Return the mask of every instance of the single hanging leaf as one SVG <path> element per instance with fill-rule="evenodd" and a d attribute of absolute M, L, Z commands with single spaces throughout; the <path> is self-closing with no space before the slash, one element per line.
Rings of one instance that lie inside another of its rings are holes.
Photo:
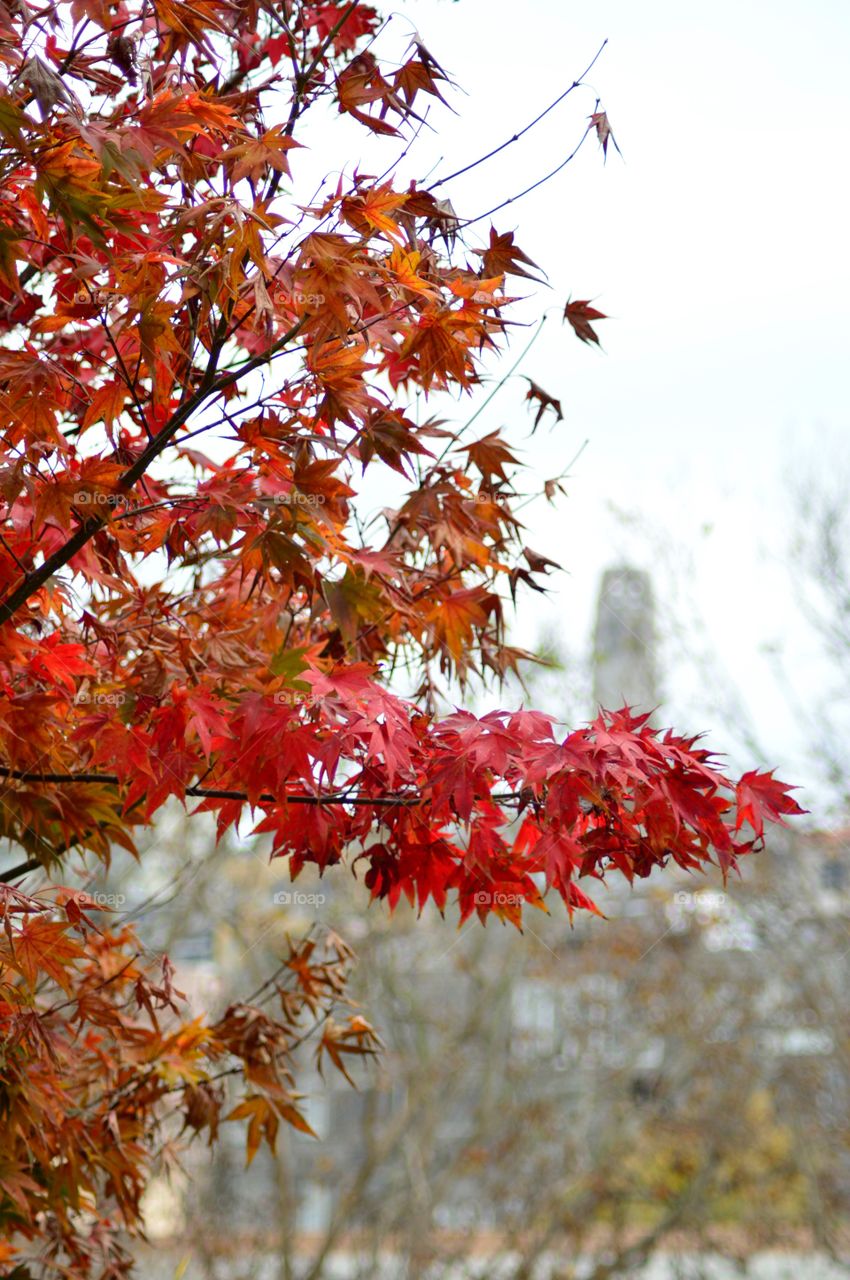
<path fill-rule="evenodd" d="M 601 112 L 595 112 L 589 117 L 590 127 L 595 128 L 598 140 L 602 147 L 605 160 L 607 160 L 607 150 L 609 141 L 613 144 L 618 154 L 622 154 L 611 130 L 606 111 Z"/>
<path fill-rule="evenodd" d="M 526 395 L 526 400 L 539 402 L 532 430 L 532 435 L 539 424 L 547 408 L 551 408 L 555 414 L 557 422 L 563 420 L 563 414 L 560 400 L 551 396 L 529 377 L 525 376 L 530 385 Z"/>
<path fill-rule="evenodd" d="M 607 318 L 605 314 L 593 308 L 587 300 L 568 301 L 564 313 L 564 319 L 568 320 L 578 338 L 584 343 L 599 345 L 599 339 L 590 322 Z"/>

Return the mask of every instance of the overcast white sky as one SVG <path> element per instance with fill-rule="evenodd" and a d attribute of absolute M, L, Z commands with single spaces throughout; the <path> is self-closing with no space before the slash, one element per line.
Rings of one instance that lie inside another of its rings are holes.
<path fill-rule="evenodd" d="M 606 166 L 594 144 L 547 185 L 494 217 L 500 229 L 517 227 L 517 241 L 548 271 L 556 304 L 567 296 L 590 297 L 615 318 L 599 326 L 606 355 L 583 348 L 553 317 L 524 369 L 563 401 L 567 421 L 543 441 L 542 466 L 590 440 L 557 516 L 540 505 L 531 517 L 531 546 L 557 554 L 570 572 L 551 604 L 576 644 L 588 634 L 595 583 L 604 564 L 626 552 L 647 564 L 648 554 L 611 520 L 608 502 L 644 513 L 675 543 L 696 548 L 699 575 L 694 588 L 725 663 L 743 683 L 777 761 L 799 754 L 757 648 L 795 630 L 795 602 L 779 566 L 763 563 L 760 548 L 781 557 L 788 524 L 787 475 L 822 459 L 845 470 L 850 457 L 848 187 L 846 158 L 850 124 L 850 5 L 830 1 L 696 4 L 675 0 L 620 0 L 584 5 L 532 0 L 519 4 L 420 2 L 408 6 L 428 47 L 457 77 L 470 97 L 455 100 L 462 116 L 455 128 L 441 128 L 439 143 L 451 168 L 510 135 L 583 69 L 605 36 L 609 43 L 590 78 L 611 121 L 625 161 L 610 151 Z M 456 207 L 466 213 L 481 212 L 542 175 L 570 151 L 594 97 L 571 97 L 528 136 L 451 187 Z M 524 386 L 517 384 L 490 421 L 517 416 Z"/>
<path fill-rule="evenodd" d="M 553 313 L 523 370 L 563 402 L 566 421 L 526 443 L 542 475 L 553 475 L 588 440 L 558 512 L 541 503 L 527 509 L 530 545 L 560 560 L 568 570 L 547 604 L 525 603 L 517 626 L 520 642 L 531 642 L 547 619 L 577 648 L 588 642 L 598 578 L 605 566 L 626 556 L 651 568 L 655 553 L 611 515 L 611 503 L 647 518 L 675 557 L 694 554 L 693 592 L 722 662 L 743 687 L 772 764 L 804 782 L 811 774 L 793 723 L 758 651 L 764 643 L 789 638 L 804 695 L 818 687 L 819 672 L 799 657 L 806 645 L 782 562 L 789 520 L 787 479 L 810 465 L 850 475 L 848 368 L 847 144 L 850 130 L 850 4 L 836 0 L 689 3 L 685 0 L 605 0 L 592 4 L 531 0 L 511 5 L 485 0 L 412 0 L 396 9 L 376 52 L 401 54 L 413 27 L 466 93 L 451 95 L 457 118 L 438 106 L 429 115 L 436 132 L 422 135 L 400 175 L 447 174 L 511 136 L 579 75 L 606 36 L 609 42 L 590 78 L 594 89 L 578 91 L 517 144 L 437 193 L 450 196 L 461 217 L 475 216 L 541 177 L 573 150 L 598 93 L 623 153 L 603 160 L 594 139 L 553 181 L 493 217 L 499 230 L 516 229 L 518 244 L 547 271 L 552 291 L 538 290 L 526 318 L 548 305 Z M 598 326 L 606 354 L 581 346 L 557 318 L 568 294 L 589 299 L 614 318 Z M 480 420 L 481 431 L 504 425 L 520 441 L 530 423 L 523 401 L 526 384 L 516 379 Z M 297 177 L 327 162 L 316 133 L 306 134 L 312 154 L 298 153 Z M 363 161 L 391 162 L 399 144 L 379 138 Z M 723 746 L 722 725 L 689 719 L 683 728 L 707 730 Z M 349 161 L 362 154 L 363 132 L 355 127 Z M 677 706 L 673 678 L 671 712 L 690 715 L 685 694 Z M 477 226 L 483 244 L 490 221 Z"/>

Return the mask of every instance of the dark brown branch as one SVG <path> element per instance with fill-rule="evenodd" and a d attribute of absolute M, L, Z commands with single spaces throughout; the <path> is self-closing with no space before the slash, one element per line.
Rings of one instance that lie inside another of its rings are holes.
<path fill-rule="evenodd" d="M 32 871 L 39 869 L 43 864 L 36 859 L 31 859 L 14 867 L 7 871 L 0 874 L 0 883 L 7 883 L 20 878 Z"/>
<path fill-rule="evenodd" d="M 232 372 L 215 377 L 215 363 L 219 349 L 214 348 L 205 374 L 197 389 L 174 414 L 170 420 L 121 477 L 117 487 L 119 491 L 127 491 L 143 476 L 151 464 L 168 445 L 181 427 L 206 400 L 218 394 L 253 370 L 263 365 L 299 332 L 304 320 L 300 320 L 265 352 L 244 362 Z M 0 605 L 0 625 L 9 620 L 25 602 L 36 591 L 83 548 L 107 522 L 105 517 L 93 515 L 86 519 L 62 547 L 46 558 L 39 568 L 30 572 Z"/>
<path fill-rule="evenodd" d="M 305 70 L 299 70 L 295 77 L 293 87 L 293 97 L 288 118 L 283 130 L 284 135 L 291 137 L 302 110 L 304 92 L 320 62 L 338 33 L 359 4 L 361 0 L 352 0 L 328 33 Z M 271 177 L 265 198 L 267 203 L 276 193 L 282 177 L 282 172 L 278 169 Z M 289 36 L 291 44 L 293 39 Z"/>
<path fill-rule="evenodd" d="M 379 807 L 414 806 L 427 802 L 427 797 L 417 792 L 371 796 L 340 790 L 316 795 L 308 793 L 262 793 L 254 799 L 258 803 L 288 803 L 313 805 L 336 804 Z M 30 772 L 0 767 L 0 776 L 17 781 L 59 785 L 68 783 L 87 784 L 119 785 L 120 780 L 116 774 L 96 773 L 64 773 Z M 232 800 L 248 802 L 252 799 L 245 791 L 226 788 L 188 786 L 184 793 L 187 797 Z M 500 803 L 510 803 L 521 799 L 520 793 L 507 792 L 490 795 L 489 800 Z"/>

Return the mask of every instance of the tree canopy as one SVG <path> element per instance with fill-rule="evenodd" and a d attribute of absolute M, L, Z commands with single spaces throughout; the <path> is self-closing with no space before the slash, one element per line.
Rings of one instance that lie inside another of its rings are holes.
<path fill-rule="evenodd" d="M 540 275 L 511 232 L 456 212 L 448 198 L 454 174 L 403 183 L 396 176 L 430 110 L 454 85 L 417 35 L 400 65 L 379 62 L 381 19 L 371 6 L 267 0 L 77 0 L 64 4 L 0 4 L 0 410 L 3 433 L 0 466 L 0 831 L 14 852 L 0 884 L 1 1109 L 7 1134 L 0 1157 L 1 1258 L 28 1240 L 53 1274 L 118 1276 L 129 1269 L 119 1232 L 139 1226 L 139 1201 L 152 1160 L 168 1154 L 163 1125 L 170 1115 L 213 1140 L 224 1111 L 224 1076 L 240 1090 L 228 1118 L 247 1121 L 249 1154 L 283 1122 L 305 1127 L 291 1071 L 291 1052 L 312 1027 L 331 1062 L 375 1049 L 374 1032 L 359 1014 L 333 1019 L 350 956 L 342 940 L 294 943 L 265 987 L 215 1021 L 182 1019 L 167 960 L 153 968 L 128 921 L 111 921 L 79 884 L 57 884 L 71 855 L 108 862 L 112 846 L 132 850 L 169 799 L 214 813 L 221 835 L 248 809 L 293 872 L 350 861 L 370 896 L 520 922 L 552 889 L 569 911 L 595 909 L 580 883 L 613 871 L 633 879 L 669 864 L 729 871 L 761 842 L 765 824 L 799 808 L 769 772 L 730 779 L 694 736 L 659 731 L 622 708 L 566 734 L 540 710 L 438 714 L 438 692 L 514 671 L 524 655 L 507 642 L 506 609 L 517 590 L 540 588 L 552 562 L 525 546 L 516 509 L 520 464 L 507 439 L 422 414 L 431 393 L 475 391 L 483 360 L 505 344 L 514 285 Z M 386 170 L 376 177 L 351 168 L 317 192 L 299 188 L 299 151 L 310 144 L 309 112 L 330 109 L 350 140 L 352 127 L 386 140 Z M 364 521 L 358 498 L 365 476 L 396 474 L 407 491 L 380 520 Z M 589 344 L 601 314 L 587 301 L 566 300 L 565 321 Z M 579 138 L 614 139 L 597 102 Z M 537 419 L 562 407 L 532 381 L 528 395 Z M 24 890 L 22 877 L 42 867 L 53 879 Z"/>

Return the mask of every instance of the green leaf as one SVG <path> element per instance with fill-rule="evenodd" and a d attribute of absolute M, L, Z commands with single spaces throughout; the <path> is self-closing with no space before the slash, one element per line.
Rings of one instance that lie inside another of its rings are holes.
<path fill-rule="evenodd" d="M 309 663 L 302 657 L 307 651 L 307 646 L 295 648 L 289 648 L 282 646 L 271 660 L 269 667 L 272 673 L 283 678 L 287 685 L 306 692 L 310 691 L 310 686 L 297 678 L 301 673 L 309 668 Z"/>

